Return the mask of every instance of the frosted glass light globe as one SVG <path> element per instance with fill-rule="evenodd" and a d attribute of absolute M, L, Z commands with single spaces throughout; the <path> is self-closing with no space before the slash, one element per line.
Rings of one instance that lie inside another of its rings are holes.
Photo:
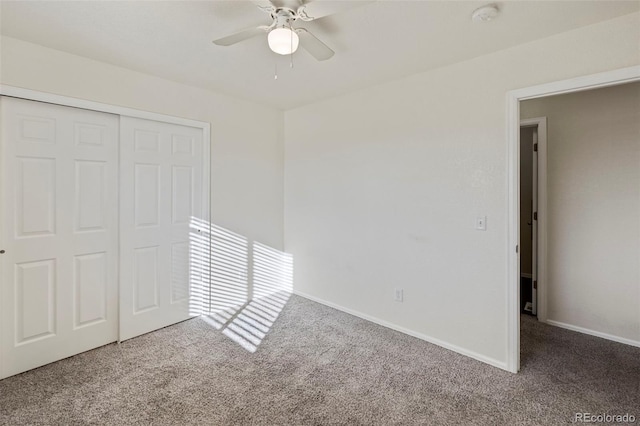
<path fill-rule="evenodd" d="M 288 55 L 293 53 L 297 50 L 299 43 L 299 38 L 296 33 L 288 28 L 284 27 L 282 28 L 276 28 L 269 32 L 268 37 L 268 42 L 269 46 L 272 51 L 281 55 Z"/>

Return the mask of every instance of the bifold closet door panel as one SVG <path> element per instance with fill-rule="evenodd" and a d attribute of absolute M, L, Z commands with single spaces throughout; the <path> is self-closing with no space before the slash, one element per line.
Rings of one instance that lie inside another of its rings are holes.
<path fill-rule="evenodd" d="M 198 279 L 193 272 L 201 269 L 202 257 L 196 255 L 196 247 L 203 237 L 199 229 L 204 209 L 202 201 L 204 156 L 203 155 L 203 129 L 121 116 L 120 129 L 121 146 L 120 159 L 121 180 L 120 185 L 120 246 L 121 252 L 120 275 L 120 340 L 124 340 L 185 320 L 198 313 L 194 310 L 193 285 Z"/>
<path fill-rule="evenodd" d="M 117 340 L 118 326 L 118 155 L 119 117 L 109 114 L 13 98 L 1 97 L 0 102 L 2 130 L 1 153 L 1 218 L 2 226 L 0 263 L 2 268 L 0 295 L 0 377 L 10 376 Z"/>

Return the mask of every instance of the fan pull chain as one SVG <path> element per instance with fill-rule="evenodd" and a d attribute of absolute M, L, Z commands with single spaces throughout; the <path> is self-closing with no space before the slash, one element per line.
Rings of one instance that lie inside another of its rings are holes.
<path fill-rule="evenodd" d="M 290 52 L 291 50 L 290 57 L 290 68 L 293 68 L 293 31 L 290 20 L 289 22 L 289 28 L 291 32 L 290 41 Z"/>
<path fill-rule="evenodd" d="M 275 62 L 275 67 L 274 80 L 277 80 L 278 79 L 277 62 L 277 58 Z"/>

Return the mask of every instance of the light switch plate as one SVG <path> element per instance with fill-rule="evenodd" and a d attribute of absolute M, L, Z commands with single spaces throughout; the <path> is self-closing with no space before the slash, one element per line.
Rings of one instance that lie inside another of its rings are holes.
<path fill-rule="evenodd" d="M 476 230 L 486 231 L 486 216 L 478 216 L 476 219 Z"/>

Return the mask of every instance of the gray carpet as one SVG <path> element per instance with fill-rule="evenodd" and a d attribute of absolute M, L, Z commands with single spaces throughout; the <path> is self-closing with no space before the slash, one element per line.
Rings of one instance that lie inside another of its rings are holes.
<path fill-rule="evenodd" d="M 540 324 L 530 317 L 523 317 L 522 338 L 522 373 L 514 375 L 422 341 L 293 295 L 254 354 L 248 351 L 201 319 L 193 319 L 123 343 L 110 345 L 0 381 L 0 425 L 43 424 L 68 425 L 78 424 L 275 425 L 391 425 L 446 424 L 511 425 L 526 424 L 549 425 L 570 423 L 574 412 L 640 415 L 640 349 Z"/>

